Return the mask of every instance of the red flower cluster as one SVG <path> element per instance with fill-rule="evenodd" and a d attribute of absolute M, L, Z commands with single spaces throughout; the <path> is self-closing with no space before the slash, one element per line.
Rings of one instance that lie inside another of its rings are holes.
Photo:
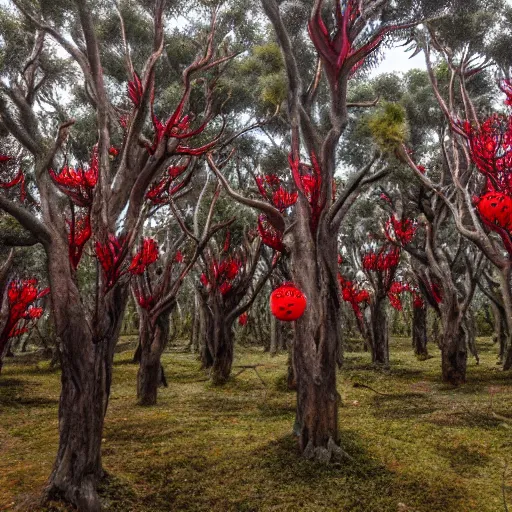
<path fill-rule="evenodd" d="M 353 74 L 364 62 L 365 57 L 375 50 L 380 44 L 386 32 L 391 31 L 394 27 L 390 26 L 383 29 L 371 40 L 358 48 L 354 48 L 354 38 L 352 34 L 352 29 L 357 22 L 361 14 L 359 7 L 359 0 L 336 0 L 335 24 L 334 31 L 327 27 L 322 18 L 322 2 L 316 2 L 317 7 L 308 23 L 308 30 L 311 40 L 319 54 L 325 68 L 327 76 L 333 87 L 342 70 L 346 69 Z M 347 64 L 351 68 L 346 68 Z"/>
<path fill-rule="evenodd" d="M 240 315 L 238 319 L 239 325 L 244 326 L 246 326 L 248 322 L 248 313 L 246 312 Z"/>
<path fill-rule="evenodd" d="M 425 303 L 423 299 L 419 293 L 415 291 L 413 291 L 413 307 L 416 309 L 421 309 L 425 307 Z"/>
<path fill-rule="evenodd" d="M 400 249 L 397 247 L 392 247 L 384 245 L 379 251 L 370 250 L 365 253 L 362 258 L 362 263 L 363 269 L 371 271 L 381 271 L 392 270 L 398 266 L 400 258 Z"/>
<path fill-rule="evenodd" d="M 191 119 L 190 115 L 183 115 L 186 98 L 185 94 L 181 99 L 175 111 L 167 120 L 164 125 L 155 114 L 153 109 L 154 105 L 154 97 L 153 93 L 150 100 L 151 116 L 155 133 L 152 145 L 146 143 L 146 149 L 152 156 L 164 137 L 171 137 L 179 139 L 185 139 L 190 138 L 203 132 L 210 120 L 208 117 L 197 129 L 191 131 L 190 126 Z M 128 82 L 128 95 L 136 108 L 140 107 L 144 92 L 144 88 L 141 80 L 138 74 L 134 71 L 133 80 Z M 192 156 L 199 156 L 205 153 L 217 143 L 218 137 L 214 140 L 198 148 L 192 148 L 179 144 L 175 151 L 177 154 L 184 154 Z"/>
<path fill-rule="evenodd" d="M 93 200 L 93 192 L 98 180 L 98 175 L 99 167 L 97 146 L 95 146 L 92 153 L 90 163 L 87 168 L 81 167 L 74 168 L 66 165 L 57 173 L 52 169 L 49 170 L 49 174 L 54 182 L 63 193 L 67 195 L 76 206 L 91 208 Z"/>
<path fill-rule="evenodd" d="M 394 243 L 398 243 L 400 245 L 406 245 L 411 242 L 417 229 L 417 223 L 413 220 L 407 218 L 400 220 L 394 214 L 385 222 L 385 235 L 388 240 Z"/>
<path fill-rule="evenodd" d="M 128 271 L 134 275 L 142 275 L 148 266 L 158 260 L 159 256 L 159 252 L 157 243 L 154 239 L 148 238 L 144 238 L 142 244 L 137 252 L 134 256 L 128 269 Z"/>
<path fill-rule="evenodd" d="M 402 283 L 395 280 L 391 285 L 387 295 L 391 305 L 395 310 L 402 311 L 402 305 L 401 301 L 400 294 L 406 292 L 411 292 L 411 286 L 407 283 Z"/>
<path fill-rule="evenodd" d="M 167 175 L 163 177 L 160 181 L 153 185 L 146 194 L 146 197 L 155 204 L 164 204 L 168 203 L 171 197 L 183 188 L 190 182 L 191 174 L 190 174 L 184 179 L 177 183 L 174 183 L 176 179 L 184 173 L 188 167 L 189 163 L 188 160 L 185 165 L 179 166 L 170 166 L 167 171 Z"/>
<path fill-rule="evenodd" d="M 266 215 L 262 214 L 258 216 L 258 232 L 260 236 L 263 243 L 276 251 L 280 252 L 284 252 L 283 237 L 283 233 L 275 228 L 267 219 Z"/>
<path fill-rule="evenodd" d="M 20 198 L 21 202 L 25 202 L 26 196 L 25 179 L 23 171 L 19 169 L 15 177 L 10 180 L 6 182 L 0 181 L 0 188 L 9 189 L 14 187 L 20 184 Z M 13 157 L 9 155 L 4 155 L 0 154 L 0 164 L 3 164 L 13 160 Z"/>
<path fill-rule="evenodd" d="M 219 262 L 212 256 L 210 260 L 209 269 L 209 273 L 202 273 L 200 277 L 200 281 L 205 288 L 211 293 L 215 292 L 218 289 L 223 296 L 230 292 L 242 266 L 242 262 L 230 256 L 223 259 Z"/>
<path fill-rule="evenodd" d="M 344 278 L 341 274 L 338 274 L 338 280 L 341 290 L 343 300 L 350 303 L 355 314 L 358 319 L 362 319 L 362 312 L 360 306 L 362 302 L 369 303 L 370 301 L 370 296 L 367 290 L 359 289 L 357 285 L 353 282 Z"/>
<path fill-rule="evenodd" d="M 296 203 L 298 196 L 298 192 L 290 193 L 284 188 L 279 177 L 274 174 L 255 176 L 256 183 L 262 197 L 275 206 L 280 212 L 284 212 L 288 208 Z"/>
<path fill-rule="evenodd" d="M 128 93 L 129 97 L 134 104 L 137 109 L 140 105 L 144 91 L 142 83 L 138 74 L 135 71 L 133 74 L 133 80 L 128 82 Z"/>
<path fill-rule="evenodd" d="M 69 257 L 72 267 L 76 270 L 81 259 L 85 245 L 92 235 L 91 225 L 89 211 L 86 215 L 73 221 L 67 221 L 69 230 L 68 236 L 69 250 Z"/>
<path fill-rule="evenodd" d="M 124 273 L 121 269 L 126 253 L 125 240 L 123 237 L 119 238 L 112 234 L 109 234 L 107 243 L 102 244 L 97 240 L 95 244 L 95 252 L 102 268 L 106 279 L 105 286 L 105 290 L 107 291 L 113 287 L 118 280 Z"/>
<path fill-rule="evenodd" d="M 22 280 L 17 279 L 10 282 L 7 293 L 8 305 L 8 314 L 7 321 L 0 335 L 0 354 L 2 354 L 4 348 L 9 338 L 19 336 L 28 331 L 30 322 L 34 322 L 42 316 L 43 308 L 35 306 L 35 302 L 49 293 L 49 288 L 40 290 L 37 285 L 38 283 L 36 279 Z"/>
<path fill-rule="evenodd" d="M 296 186 L 307 199 L 311 209 L 311 229 L 313 233 L 316 233 L 320 216 L 325 206 L 325 199 L 321 200 L 322 176 L 322 172 L 316 156 L 313 151 L 310 156 L 311 161 L 311 165 L 304 164 L 297 159 L 290 153 L 288 158 L 289 163 Z"/>
<path fill-rule="evenodd" d="M 486 176 L 488 180 L 488 191 L 506 191 L 511 189 L 512 181 L 512 177 L 510 171 L 512 168 L 512 117 L 508 117 L 498 114 L 493 114 L 478 129 L 474 127 L 467 121 L 463 123 L 463 128 L 468 138 L 471 157 L 480 172 Z"/>
<path fill-rule="evenodd" d="M 175 256 L 174 261 L 178 263 L 183 263 L 184 259 L 184 257 L 181 251 L 179 250 L 178 250 Z"/>

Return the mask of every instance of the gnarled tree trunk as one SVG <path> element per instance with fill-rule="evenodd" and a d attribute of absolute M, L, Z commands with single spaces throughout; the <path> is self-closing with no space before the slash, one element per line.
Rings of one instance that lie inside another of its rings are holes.
<path fill-rule="evenodd" d="M 167 385 L 163 368 L 161 361 L 161 357 L 165 349 L 169 339 L 171 310 L 168 310 L 160 315 L 154 322 L 146 310 L 141 313 L 139 340 L 140 348 L 140 362 L 137 379 L 137 396 L 139 405 L 155 405 L 157 402 L 158 386 L 163 385 Z"/>
<path fill-rule="evenodd" d="M 79 291 L 67 265 L 62 264 L 61 255 L 67 251 L 67 246 L 62 247 L 56 242 L 50 248 L 48 261 L 54 318 L 62 370 L 61 379 L 62 387 L 59 406 L 59 445 L 57 455 L 45 495 L 49 499 L 56 498 L 71 502 L 83 512 L 95 512 L 101 509 L 96 487 L 103 474 L 101 460 L 101 445 L 104 421 L 110 393 L 114 350 L 118 339 L 127 298 L 126 287 L 119 285 L 113 288 L 103 302 L 103 309 L 99 310 L 94 325 L 89 325 Z"/>
<path fill-rule="evenodd" d="M 294 238 L 291 272 L 296 285 L 305 294 L 308 303 L 304 315 L 295 322 L 293 354 L 295 375 L 297 388 L 297 402 L 295 432 L 298 437 L 299 448 L 305 457 L 328 461 L 338 449 L 338 395 L 336 387 L 336 370 L 337 352 L 339 345 L 339 297 L 336 276 L 337 263 L 336 240 L 322 232 L 317 236 L 320 243 L 317 247 L 307 222 L 301 219 Z"/>
<path fill-rule="evenodd" d="M 462 327 L 462 319 L 457 307 L 454 306 L 442 312 L 443 330 L 441 342 L 442 366 L 442 377 L 444 382 L 457 386 L 465 383 L 466 379 L 467 355 L 466 339 Z"/>
<path fill-rule="evenodd" d="M 426 305 L 422 307 L 413 307 L 413 317 L 412 340 L 412 346 L 416 357 L 423 360 L 428 357 L 427 339 L 427 310 Z"/>

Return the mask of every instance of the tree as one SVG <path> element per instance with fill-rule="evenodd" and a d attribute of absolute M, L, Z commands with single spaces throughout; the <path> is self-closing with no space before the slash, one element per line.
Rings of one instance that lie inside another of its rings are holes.
<path fill-rule="evenodd" d="M 203 119 L 193 129 L 191 117 L 185 113 L 193 87 L 192 75 L 210 69 L 231 58 L 225 55 L 216 58 L 214 39 L 215 15 L 204 51 L 183 70 L 181 97 L 172 115 L 163 124 L 154 113 L 155 83 L 155 66 L 164 49 L 164 20 L 165 0 L 157 0 L 150 13 L 153 23 L 153 47 L 140 76 L 136 73 L 127 47 L 126 60 L 131 108 L 115 106 L 108 95 L 103 71 L 101 45 L 96 33 L 95 16 L 89 3 L 80 1 L 70 7 L 71 18 L 76 22 L 76 43 L 65 37 L 40 14 L 20 2 L 15 2 L 31 29 L 32 53 L 23 67 L 5 71 L 11 73 L 9 80 L 2 80 L 0 92 L 0 113 L 2 124 L 32 158 L 31 180 L 40 199 L 41 209 L 37 215 L 5 196 L 0 195 L 0 208 L 17 219 L 45 248 L 56 332 L 61 351 L 62 387 L 59 411 L 59 448 L 46 495 L 65 499 L 84 511 L 100 510 L 96 487 L 103 474 L 100 451 L 103 425 L 110 392 L 113 356 L 128 296 L 129 262 L 127 258 L 138 238 L 145 216 L 144 202 L 147 188 L 168 166 L 169 159 L 174 156 L 199 155 L 213 147 L 218 137 L 198 146 L 187 145 L 187 140 L 201 134 L 214 117 L 209 82 L 205 90 Z M 94 113 L 97 142 L 92 151 L 89 165 L 70 166 L 66 161 L 57 172 L 58 155 L 73 125 L 73 119 L 61 124 L 53 140 L 49 139 L 34 108 L 34 102 L 46 77 L 41 63 L 49 49 L 46 42 L 50 36 L 70 55 L 83 74 L 88 102 Z M 91 297 L 84 294 L 77 283 L 77 267 L 88 238 L 93 239 L 98 260 L 97 280 Z M 122 132 L 122 140 L 115 159 L 111 159 L 111 137 L 117 132 Z M 143 135 L 149 111 L 152 119 L 151 141 Z"/>
<path fill-rule="evenodd" d="M 380 44 L 386 34 L 413 24 L 396 25 L 376 23 L 385 3 L 374 1 L 337 3 L 328 27 L 323 18 L 323 1 L 314 2 L 308 24 L 310 39 L 315 49 L 317 64 L 315 69 L 300 67 L 294 46 L 302 48 L 299 37 L 292 37 L 275 0 L 262 0 L 263 8 L 274 29 L 284 59 L 288 85 L 287 108 L 291 134 L 289 164 L 294 183 L 299 193 L 293 223 L 287 225 L 281 212 L 273 205 L 244 197 L 232 190 L 227 182 L 216 169 L 213 159 L 209 158 L 210 165 L 233 198 L 249 206 L 259 209 L 266 217 L 262 221 L 274 248 L 280 245 L 291 256 L 291 272 L 294 282 L 308 297 L 308 309 L 295 326 L 294 354 L 297 382 L 297 403 L 296 426 L 300 450 L 306 457 L 330 460 L 332 455 L 341 453 L 338 445 L 338 401 L 336 387 L 336 362 L 340 344 L 339 313 L 340 300 L 337 279 L 337 236 L 343 217 L 363 186 L 382 177 L 388 171 L 385 167 L 369 175 L 378 157 L 369 158 L 366 165 L 350 179 L 345 188 L 337 196 L 333 190 L 333 180 L 337 162 L 336 149 L 348 122 L 347 88 L 350 77 Z M 325 92 L 327 115 L 317 120 L 313 106 L 321 90 Z M 301 162 L 301 147 L 305 148 L 310 163 Z"/>

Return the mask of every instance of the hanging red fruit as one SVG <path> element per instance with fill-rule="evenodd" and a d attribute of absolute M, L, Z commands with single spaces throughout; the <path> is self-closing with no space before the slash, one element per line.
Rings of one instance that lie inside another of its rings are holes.
<path fill-rule="evenodd" d="M 305 295 L 291 283 L 286 283 L 273 291 L 270 297 L 270 307 L 273 315 L 280 320 L 287 321 L 294 321 L 301 317 L 306 307 L 307 303 Z"/>
<path fill-rule="evenodd" d="M 495 224 L 502 228 L 509 230 L 512 228 L 512 197 L 506 194 L 499 192 L 491 192 L 485 194 L 479 198 L 477 205 L 478 211 L 483 220 L 490 224 Z"/>

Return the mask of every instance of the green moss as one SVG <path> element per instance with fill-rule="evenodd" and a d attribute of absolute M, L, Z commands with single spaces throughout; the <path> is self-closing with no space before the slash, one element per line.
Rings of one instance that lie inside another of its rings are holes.
<path fill-rule="evenodd" d="M 383 105 L 375 114 L 371 115 L 368 121 L 368 127 L 375 140 L 381 149 L 386 152 L 392 152 L 399 146 L 407 141 L 409 134 L 405 110 L 400 104 L 396 103 L 385 102 Z"/>
<path fill-rule="evenodd" d="M 373 370 L 368 353 L 346 351 L 346 366 L 339 374 L 339 391 L 344 401 L 339 413 L 342 446 L 354 459 L 327 467 L 300 459 L 292 432 L 296 394 L 286 391 L 286 354 L 272 358 L 258 349 L 237 349 L 235 365 L 262 363 L 258 370 L 266 385 L 249 369 L 219 389 L 206 384 L 195 355 L 172 350 L 163 355 L 169 387 L 161 390 L 157 407 L 136 407 L 135 388 L 137 367 L 131 363 L 131 349 L 116 355 L 112 393 L 104 431 L 103 462 L 109 476 L 100 488 L 105 510 L 118 512 L 201 511 L 314 511 L 395 512 L 400 509 L 423 512 L 503 511 L 501 490 L 504 459 L 510 461 L 510 426 L 489 415 L 489 388 L 494 386 L 494 411 L 509 417 L 512 404 L 510 375 L 496 370 L 495 348 L 489 339 L 479 340 L 481 364 L 469 363 L 467 385 L 457 390 L 441 385 L 439 351 L 431 345 L 432 359 L 417 361 L 407 339 L 393 339 L 390 371 Z M 22 510 L 38 511 L 37 499 L 50 472 L 57 446 L 59 374 L 47 370 L 47 364 L 21 358 L 8 362 L 0 379 L 0 436 L 2 447 L 0 462 L 0 510 L 12 510 L 16 504 Z M 353 387 L 354 382 L 366 384 L 387 395 L 377 394 L 367 388 Z M 511 474 L 506 479 L 508 499 L 512 504 Z M 67 510 L 57 503 L 46 509 L 50 512 Z"/>

